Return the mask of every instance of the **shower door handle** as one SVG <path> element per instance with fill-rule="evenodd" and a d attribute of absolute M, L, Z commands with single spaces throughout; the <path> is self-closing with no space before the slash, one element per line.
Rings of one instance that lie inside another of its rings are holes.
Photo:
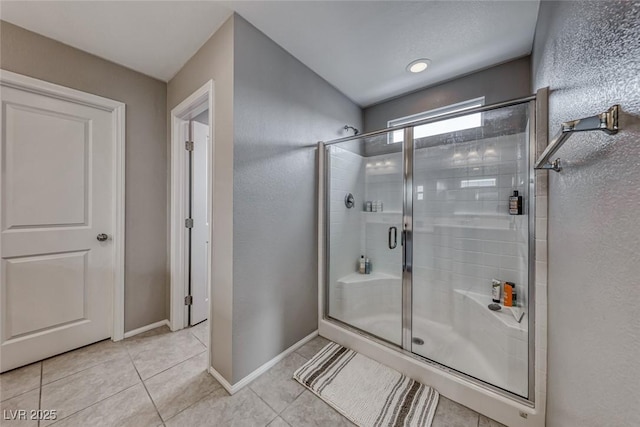
<path fill-rule="evenodd" d="M 401 243 L 403 247 L 402 252 L 402 259 L 403 271 L 408 272 L 412 272 L 412 235 L 410 231 L 404 230 L 402 233 L 402 238 Z"/>
<path fill-rule="evenodd" d="M 395 249 L 397 246 L 397 227 L 393 226 L 389 228 L 388 233 L 388 245 L 389 249 Z M 393 241 L 392 238 L 392 234 L 393 236 Z"/>

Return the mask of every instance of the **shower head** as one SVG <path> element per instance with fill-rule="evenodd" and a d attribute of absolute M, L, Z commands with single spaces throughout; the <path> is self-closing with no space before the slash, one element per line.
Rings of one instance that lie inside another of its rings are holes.
<path fill-rule="evenodd" d="M 354 131 L 354 135 L 358 135 L 359 134 L 359 130 L 353 126 L 345 125 L 343 129 L 346 131 L 348 131 L 350 129 Z"/>

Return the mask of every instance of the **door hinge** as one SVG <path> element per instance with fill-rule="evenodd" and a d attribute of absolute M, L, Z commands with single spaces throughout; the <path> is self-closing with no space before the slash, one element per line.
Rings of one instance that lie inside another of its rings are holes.
<path fill-rule="evenodd" d="M 185 297 L 185 305 L 192 305 L 193 303 L 193 299 L 192 295 L 188 295 L 186 296 Z"/>
<path fill-rule="evenodd" d="M 194 142 L 192 141 L 185 141 L 185 149 L 188 151 L 193 151 L 194 149 Z"/>
<path fill-rule="evenodd" d="M 189 218 L 185 219 L 185 227 L 191 229 L 189 228 L 193 228 L 194 224 L 193 218 Z"/>

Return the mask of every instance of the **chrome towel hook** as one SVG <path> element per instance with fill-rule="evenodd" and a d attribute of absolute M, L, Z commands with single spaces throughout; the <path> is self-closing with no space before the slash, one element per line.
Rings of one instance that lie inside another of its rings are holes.
<path fill-rule="evenodd" d="M 559 173 L 562 169 L 561 160 L 558 158 L 552 161 L 549 160 L 561 147 L 574 132 L 601 130 L 610 135 L 617 133 L 619 129 L 618 125 L 619 105 L 614 105 L 606 111 L 597 115 L 581 119 L 565 122 L 561 124 L 561 130 L 556 134 L 535 164 L 533 169 L 542 169 L 553 170 Z"/>

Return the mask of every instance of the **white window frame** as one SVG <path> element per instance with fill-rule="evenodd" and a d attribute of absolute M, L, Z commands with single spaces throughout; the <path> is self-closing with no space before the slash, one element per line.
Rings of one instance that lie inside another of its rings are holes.
<path fill-rule="evenodd" d="M 451 119 L 446 119 L 440 122 L 426 124 L 414 127 L 414 139 L 422 138 L 435 135 L 478 127 L 482 126 L 482 112 L 478 113 Z M 389 120 L 387 124 L 389 128 L 403 126 L 410 123 L 419 121 L 482 106 L 484 105 L 485 97 L 479 97 L 473 99 L 411 115 L 391 120 Z M 402 131 L 396 131 L 388 134 L 387 144 L 400 142 L 404 139 Z"/>

